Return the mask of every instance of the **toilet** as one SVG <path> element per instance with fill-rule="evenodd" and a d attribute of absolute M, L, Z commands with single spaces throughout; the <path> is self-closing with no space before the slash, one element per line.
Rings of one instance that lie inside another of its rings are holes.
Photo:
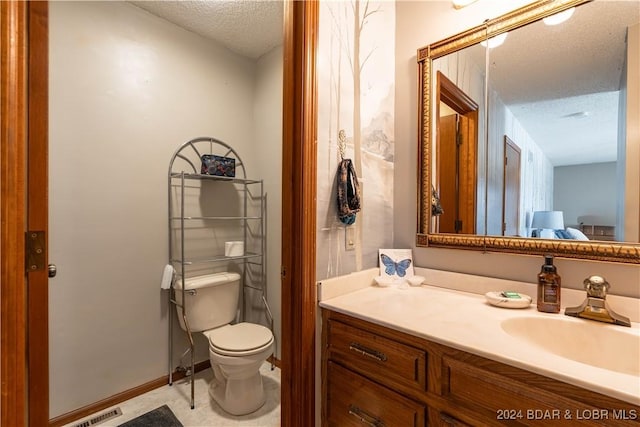
<path fill-rule="evenodd" d="M 209 395 L 227 412 L 234 415 L 244 415 L 255 411 L 263 405 L 266 399 L 261 375 L 259 370 L 264 361 L 273 353 L 275 341 L 272 332 L 264 326 L 246 322 L 230 324 L 236 317 L 240 288 L 240 274 L 225 272 L 185 279 L 186 302 L 185 307 L 187 322 L 192 332 L 202 332 L 209 342 L 209 355 L 214 377 L 209 387 Z M 182 279 L 177 279 L 175 286 L 175 297 L 178 304 L 182 304 Z M 180 307 L 176 305 L 181 328 L 186 330 Z"/>

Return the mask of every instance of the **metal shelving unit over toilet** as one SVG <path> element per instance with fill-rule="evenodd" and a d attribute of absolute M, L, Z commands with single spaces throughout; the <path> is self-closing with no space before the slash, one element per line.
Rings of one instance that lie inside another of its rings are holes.
<path fill-rule="evenodd" d="M 220 263 L 234 261 L 242 264 L 243 297 L 241 303 L 241 319 L 245 318 L 244 305 L 245 289 L 250 288 L 260 291 L 262 300 L 270 328 L 273 334 L 273 317 L 266 298 L 265 286 L 266 280 L 266 231 L 263 180 L 246 179 L 245 166 L 237 152 L 230 146 L 222 141 L 209 137 L 201 137 L 189 141 L 181 145 L 174 153 L 169 164 L 168 179 L 168 205 L 169 263 L 175 268 L 176 276 L 171 285 L 169 303 L 169 385 L 173 383 L 173 359 L 174 323 L 173 316 L 179 311 L 184 323 L 189 343 L 179 362 L 189 353 L 191 358 L 189 368 L 179 365 L 176 369 L 182 369 L 191 379 L 191 408 L 194 409 L 194 383 L 193 378 L 195 366 L 194 339 L 186 318 L 186 298 L 190 291 L 186 290 L 184 284 L 189 277 L 188 269 L 194 268 L 206 269 Z M 219 255 L 195 258 L 186 258 L 185 249 L 189 243 L 185 235 L 186 224 L 191 221 L 199 221 L 203 223 L 212 224 L 211 229 L 220 228 L 219 223 L 240 223 L 243 234 L 244 247 L 248 248 L 251 222 L 257 222 L 259 243 L 257 252 L 246 252 L 238 256 L 229 256 Z M 201 182 L 213 181 L 232 185 L 237 189 L 239 185 L 242 189 L 243 197 L 242 215 L 216 216 L 186 216 L 185 197 L 188 182 Z M 235 177 L 229 177 L 204 174 L 200 172 L 201 159 L 204 154 L 235 158 Z M 249 201 L 257 200 L 258 215 L 248 215 Z M 256 284 L 250 275 L 249 266 L 257 267 L 259 276 Z M 182 285 L 179 290 L 174 287 L 176 280 L 181 280 Z M 176 292 L 181 292 L 181 304 L 175 296 Z M 251 193 L 249 189 L 258 187 L 257 194 Z M 179 250 L 175 247 L 179 243 Z"/>

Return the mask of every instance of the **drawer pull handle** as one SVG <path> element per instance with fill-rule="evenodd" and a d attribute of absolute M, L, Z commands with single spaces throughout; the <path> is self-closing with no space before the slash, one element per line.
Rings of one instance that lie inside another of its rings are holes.
<path fill-rule="evenodd" d="M 387 357 L 384 353 L 374 350 L 370 349 L 352 341 L 349 346 L 349 350 L 354 351 L 364 356 L 370 357 L 379 361 L 383 362 L 387 362 Z"/>
<path fill-rule="evenodd" d="M 455 418 L 445 413 L 440 413 L 440 417 L 443 422 L 444 422 L 446 426 L 453 427 L 462 427 L 466 426 L 466 425 Z"/>
<path fill-rule="evenodd" d="M 349 407 L 349 414 L 355 417 L 362 423 L 370 427 L 384 427 L 385 425 L 383 421 L 378 418 L 371 415 L 367 413 L 360 408 L 351 404 Z"/>

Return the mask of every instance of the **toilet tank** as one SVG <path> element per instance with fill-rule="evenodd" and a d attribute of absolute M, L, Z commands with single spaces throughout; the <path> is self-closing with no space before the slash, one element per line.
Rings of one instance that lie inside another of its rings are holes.
<path fill-rule="evenodd" d="M 235 319 L 239 300 L 240 274 L 231 272 L 225 272 L 195 277 L 186 279 L 185 310 L 188 324 L 192 332 L 198 332 L 229 324 Z M 175 285 L 175 299 L 178 304 L 182 304 L 182 279 L 177 279 Z M 180 326 L 186 330 L 180 305 L 176 305 Z"/>

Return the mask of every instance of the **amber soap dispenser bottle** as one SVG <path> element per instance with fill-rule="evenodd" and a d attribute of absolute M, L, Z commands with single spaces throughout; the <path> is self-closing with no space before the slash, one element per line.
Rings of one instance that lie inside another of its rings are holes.
<path fill-rule="evenodd" d="M 537 310 L 541 312 L 555 313 L 559 313 L 560 309 L 561 295 L 561 279 L 553 262 L 553 255 L 545 255 L 545 262 L 538 276 L 537 307 Z"/>

